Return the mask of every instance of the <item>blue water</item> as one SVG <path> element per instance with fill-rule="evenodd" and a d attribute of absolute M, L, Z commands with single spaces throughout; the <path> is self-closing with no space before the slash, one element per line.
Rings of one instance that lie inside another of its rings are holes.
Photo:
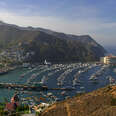
<path fill-rule="evenodd" d="M 32 69 L 24 68 L 20 68 L 10 72 L 9 73 L 4 75 L 0 75 L 0 82 L 9 83 L 13 83 L 22 84 L 27 83 L 29 79 L 30 79 L 33 74 L 36 74 L 36 77 L 32 78 L 31 81 L 32 82 L 38 82 L 42 81 L 42 78 L 46 78 L 44 82 L 44 84 L 48 86 L 48 88 L 52 88 L 61 87 L 71 86 L 72 88 L 72 82 L 74 79 L 74 75 L 81 69 L 79 69 L 76 67 L 74 67 L 78 64 L 74 64 L 74 66 L 66 67 L 70 65 L 69 64 L 65 64 L 67 65 L 64 65 L 64 69 L 62 66 L 57 66 L 55 69 L 54 66 L 39 66 L 36 68 Z M 21 92 L 20 97 L 31 97 L 39 99 L 40 96 L 50 101 L 49 97 L 46 97 L 47 93 L 49 92 L 53 93 L 53 96 L 55 96 L 58 98 L 63 99 L 67 96 L 69 96 L 71 97 L 76 95 L 78 91 L 82 91 L 89 92 L 105 86 L 109 84 L 109 81 L 105 78 L 110 75 L 111 76 L 115 79 L 116 79 L 116 72 L 114 72 L 114 68 L 108 67 L 106 67 L 104 72 L 98 77 L 98 83 L 91 83 L 89 80 L 90 76 L 95 73 L 96 73 L 96 71 L 100 70 L 102 66 L 94 66 L 91 68 L 86 72 L 81 73 L 78 78 L 81 82 L 82 83 L 78 86 L 75 86 L 75 90 L 70 91 L 66 91 L 66 94 L 64 95 L 60 94 L 63 92 L 59 90 L 57 91 L 53 90 L 55 91 L 40 92 L 28 91 Z M 16 92 L 15 90 L 7 89 L 0 89 L 0 101 L 4 101 L 4 98 L 7 98 L 9 101 L 12 96 L 13 96 L 14 92 Z M 72 71 L 65 75 L 64 81 L 62 86 L 58 86 L 57 83 L 58 83 L 58 79 L 63 73 L 69 69 L 69 68 L 73 70 Z M 23 75 L 25 76 L 20 76 Z"/>

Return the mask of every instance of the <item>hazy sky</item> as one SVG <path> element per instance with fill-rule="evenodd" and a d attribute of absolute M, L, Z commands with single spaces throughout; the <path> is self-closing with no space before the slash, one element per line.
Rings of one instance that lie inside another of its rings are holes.
<path fill-rule="evenodd" d="M 91 35 L 96 41 L 103 45 L 115 45 L 116 41 L 116 0 L 0 0 L 0 20 L 1 20 L 8 23 L 16 24 L 22 26 L 28 26 L 41 27 L 51 29 L 56 31 L 74 34 L 80 35 L 87 34 Z"/>

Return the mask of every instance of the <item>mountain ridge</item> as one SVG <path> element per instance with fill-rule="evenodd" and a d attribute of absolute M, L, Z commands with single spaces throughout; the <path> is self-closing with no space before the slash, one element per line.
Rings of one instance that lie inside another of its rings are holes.
<path fill-rule="evenodd" d="M 101 45 L 96 42 L 93 38 L 88 35 L 83 35 L 79 36 L 75 35 L 61 33 L 53 31 L 46 29 L 41 28 L 25 27 L 21 27 L 16 25 L 4 23 L 5 22 L 0 21 L 0 48 L 3 49 L 15 46 L 18 46 L 20 42 L 21 44 L 20 48 L 21 47 L 23 47 L 24 51 L 28 52 L 31 51 L 35 52 L 35 55 L 32 56 L 31 61 L 38 61 L 40 62 L 46 59 L 47 59 L 54 62 L 61 61 L 92 61 L 99 60 L 100 56 L 104 56 L 105 50 Z M 37 58 L 38 56 L 39 60 Z"/>

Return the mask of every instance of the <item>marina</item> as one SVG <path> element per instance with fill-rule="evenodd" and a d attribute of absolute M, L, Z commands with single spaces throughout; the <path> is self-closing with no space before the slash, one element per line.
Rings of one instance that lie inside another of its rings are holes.
<path fill-rule="evenodd" d="M 57 101 L 63 100 L 76 95 L 76 94 L 86 92 L 90 92 L 99 88 L 106 86 L 110 84 L 115 84 L 115 78 L 116 80 L 115 71 L 115 67 L 110 67 L 110 65 L 106 65 L 93 63 L 73 63 L 71 64 L 63 64 L 45 65 L 41 65 L 33 66 L 33 68 L 29 67 L 23 68 L 19 68 L 9 72 L 8 74 L 0 75 L 0 94 L 1 92 L 0 100 L 4 102 L 4 97 L 10 98 L 15 92 L 18 92 L 20 96 L 20 99 L 26 99 L 27 97 L 31 97 L 31 99 L 36 98 L 38 99 L 42 97 L 43 98 L 47 101 Z"/>

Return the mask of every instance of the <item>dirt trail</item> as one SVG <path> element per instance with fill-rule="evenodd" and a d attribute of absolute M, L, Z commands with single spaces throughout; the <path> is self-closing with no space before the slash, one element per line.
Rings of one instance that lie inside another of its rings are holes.
<path fill-rule="evenodd" d="M 65 103 L 66 108 L 67 112 L 68 115 L 66 116 L 71 116 L 70 108 L 68 104 L 69 103 Z"/>

